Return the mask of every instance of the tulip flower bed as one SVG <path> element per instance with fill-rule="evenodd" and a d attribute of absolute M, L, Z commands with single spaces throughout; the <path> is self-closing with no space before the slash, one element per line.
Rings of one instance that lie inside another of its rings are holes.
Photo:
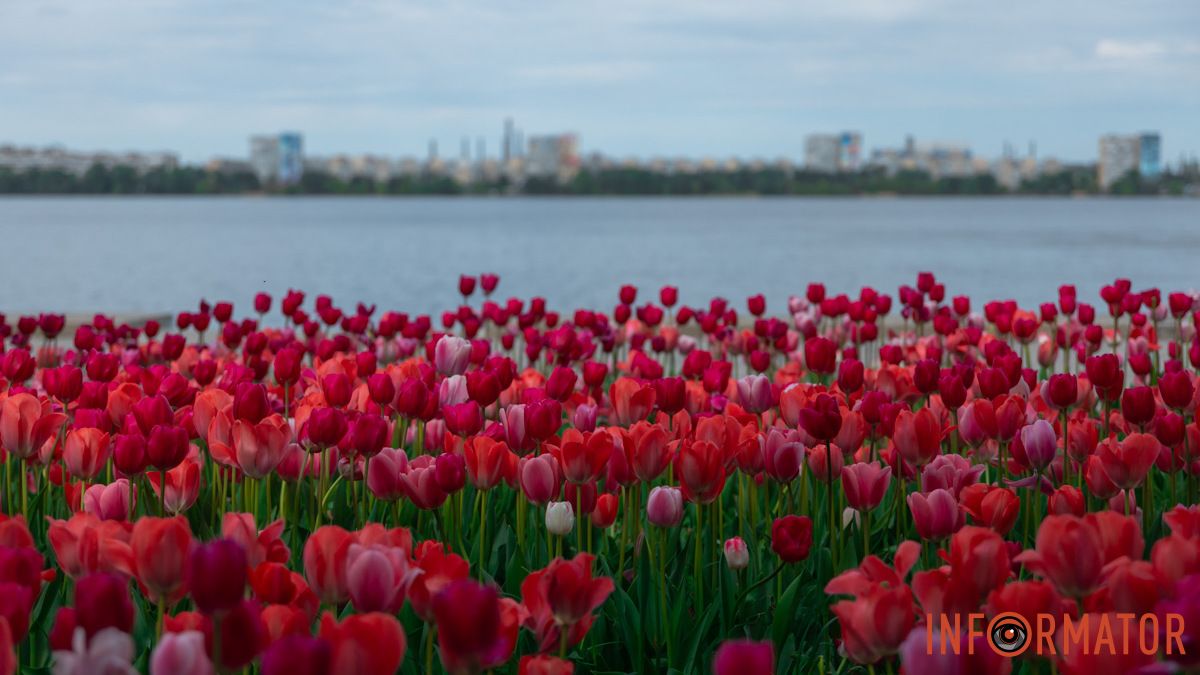
<path fill-rule="evenodd" d="M 1102 318 L 1068 286 L 1035 311 L 989 301 L 977 315 L 966 297 L 951 298 L 929 273 L 895 297 L 864 288 L 852 299 L 812 283 L 781 318 L 768 316 L 762 295 L 748 299 L 748 319 L 719 297 L 699 307 L 682 306 L 671 286 L 650 303 L 626 285 L 612 313 L 582 309 L 559 316 L 540 299 L 493 301 L 497 277 L 461 278 L 462 306 L 436 320 L 366 307 L 343 311 L 329 298 L 289 291 L 274 314 L 272 298 L 260 293 L 248 319 L 223 302 L 179 314 L 173 326 L 123 326 L 100 314 L 67 338 L 60 315 L 1 320 L 0 442 L 4 460 L 0 530 L 0 672 L 302 675 L 306 673 L 843 673 L 1178 672 L 1200 665 L 1200 658 L 1171 652 L 1159 625 L 1154 649 L 1003 656 L 980 633 L 954 635 L 954 651 L 934 652 L 931 636 L 947 637 L 948 617 L 1048 614 L 1084 618 L 1181 615 L 1183 645 L 1200 651 L 1200 526 L 1196 368 L 1200 363 L 1193 295 L 1134 290 L 1122 279 L 1101 292 Z"/>

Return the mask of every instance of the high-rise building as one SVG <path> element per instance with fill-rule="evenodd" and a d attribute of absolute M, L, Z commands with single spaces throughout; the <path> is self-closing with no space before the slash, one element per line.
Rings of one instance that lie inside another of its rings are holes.
<path fill-rule="evenodd" d="M 303 174 L 304 163 L 303 152 L 303 136 L 297 132 L 284 132 L 279 135 L 278 140 L 279 157 L 278 174 L 278 180 L 281 185 L 292 185 L 299 182 Z"/>
<path fill-rule="evenodd" d="M 1098 176 L 1098 182 L 1101 189 L 1106 190 L 1128 173 L 1139 170 L 1140 158 L 1141 135 L 1106 134 L 1099 139 L 1099 154 L 1097 166 Z M 1155 147 L 1156 155 L 1159 148 Z"/>
<path fill-rule="evenodd" d="M 304 161 L 303 156 L 303 136 L 296 132 L 286 132 L 275 135 L 255 135 L 250 138 L 250 167 L 262 184 L 292 185 L 298 182 L 303 174 Z"/>
<path fill-rule="evenodd" d="M 580 163 L 578 152 L 578 137 L 571 133 L 550 135 L 530 136 L 529 141 L 526 168 L 526 175 L 533 177 L 553 177 L 559 180 L 569 180 L 578 170 Z"/>
<path fill-rule="evenodd" d="M 280 154 L 279 141 L 278 137 L 274 135 L 255 135 L 250 138 L 250 163 L 252 170 L 263 185 L 273 183 L 277 180 Z"/>
<path fill-rule="evenodd" d="M 808 170 L 829 173 L 859 170 L 861 163 L 862 136 L 859 132 L 846 131 L 836 134 L 810 134 L 805 139 L 805 165 Z"/>
<path fill-rule="evenodd" d="M 1145 132 L 1139 135 L 1139 173 L 1144 178 L 1155 178 L 1161 173 L 1161 136 L 1156 132 Z"/>
<path fill-rule="evenodd" d="M 840 136 L 833 134 L 810 134 L 805 139 L 805 166 L 807 170 L 828 173 L 835 173 L 838 169 L 838 158 L 840 147 Z"/>

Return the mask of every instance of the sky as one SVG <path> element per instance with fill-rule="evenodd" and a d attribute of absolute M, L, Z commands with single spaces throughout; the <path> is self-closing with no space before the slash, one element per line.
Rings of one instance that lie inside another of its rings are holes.
<path fill-rule="evenodd" d="M 188 161 L 245 156 L 251 133 L 301 130 L 308 154 L 372 153 L 390 156 L 424 156 L 430 139 L 437 139 L 443 155 L 457 155 L 462 137 L 485 137 L 488 154 L 497 155 L 504 118 L 511 117 L 526 134 L 576 131 L 584 151 L 619 156 L 802 158 L 806 133 L 860 130 L 867 149 L 900 146 L 906 138 L 967 144 L 980 156 L 997 157 L 1008 140 L 1022 152 L 1035 140 L 1039 155 L 1077 161 L 1094 159 L 1099 134 L 1159 130 L 1165 161 L 1200 152 L 1200 3 L 1193 0 L 1005 0 L 733 0 L 541 0 L 287 0 L 0 0 L 0 143 L 59 145 L 88 150 L 174 150 Z"/>

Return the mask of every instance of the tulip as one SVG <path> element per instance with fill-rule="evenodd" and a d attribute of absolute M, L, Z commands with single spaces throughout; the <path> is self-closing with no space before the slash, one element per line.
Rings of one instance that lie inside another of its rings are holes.
<path fill-rule="evenodd" d="M 424 621 L 428 623 L 434 621 L 433 608 L 433 600 L 442 590 L 455 581 L 467 578 L 470 572 L 468 562 L 459 556 L 445 551 L 440 543 L 432 543 L 417 552 L 417 566 L 420 572 L 413 580 L 409 588 L 408 599 L 415 613 Z"/>
<path fill-rule="evenodd" d="M 772 407 L 772 395 L 770 381 L 764 375 L 751 375 L 738 380 L 737 384 L 739 395 L 739 400 L 747 411 L 753 413 L 760 413 Z"/>
<path fill-rule="evenodd" d="M 184 461 L 173 469 L 165 473 L 166 479 L 164 495 L 163 472 L 153 472 L 147 475 L 153 491 L 159 497 L 160 503 L 165 510 L 174 514 L 178 514 L 191 508 L 198 499 L 200 490 L 202 463 L 198 460 L 189 459 Z"/>
<path fill-rule="evenodd" d="M 614 420 L 618 425 L 627 427 L 635 422 L 645 419 L 652 409 L 656 398 L 656 393 L 654 387 L 650 385 L 644 385 L 628 377 L 621 377 L 614 381 L 609 390 L 609 394 L 612 404 Z"/>
<path fill-rule="evenodd" d="M 788 515 L 774 520 L 771 532 L 771 547 L 784 563 L 796 563 L 805 560 L 808 556 L 812 543 L 812 521 L 806 516 Z"/>
<path fill-rule="evenodd" d="M 407 470 L 408 460 L 403 450 L 388 448 L 383 448 L 371 461 L 370 471 L 366 479 L 367 487 L 376 498 L 383 501 L 394 502 L 404 494 L 401 476 Z"/>
<path fill-rule="evenodd" d="M 808 370 L 823 375 L 834 373 L 837 355 L 837 346 L 832 341 L 822 337 L 817 337 L 805 341 L 804 348 L 804 363 Z"/>
<path fill-rule="evenodd" d="M 482 412 L 478 404 L 472 401 L 467 401 L 460 404 L 448 406 L 442 410 L 448 432 L 463 437 L 471 436 L 478 433 L 483 425 L 483 419 Z"/>
<path fill-rule="evenodd" d="M 231 539 L 219 539 L 196 547 L 191 553 L 188 568 L 188 587 L 194 603 L 201 612 L 212 614 L 230 609 L 243 599 L 247 580 L 247 556 L 242 546 Z"/>
<path fill-rule="evenodd" d="M 709 441 L 685 441 L 675 460 L 675 473 L 680 482 L 684 499 L 699 504 L 707 504 L 716 500 L 724 488 L 726 477 L 724 458 L 719 448 Z"/>
<path fill-rule="evenodd" d="M 186 519 L 178 516 L 171 518 L 141 517 L 133 526 L 130 543 L 134 573 L 152 601 L 170 603 L 183 596 L 188 561 L 193 543 L 191 532 Z"/>
<path fill-rule="evenodd" d="M 471 344 L 468 340 L 450 335 L 446 335 L 439 339 L 435 347 L 434 358 L 434 365 L 439 373 L 447 376 L 464 374 L 470 362 Z"/>
<path fill-rule="evenodd" d="M 830 441 L 837 436 L 842 424 L 842 415 L 835 398 L 826 394 L 819 394 L 813 401 L 799 411 L 799 424 L 810 436 L 821 441 Z"/>
<path fill-rule="evenodd" d="M 1047 420 L 1040 419 L 1022 428 L 1020 432 L 1020 443 L 1029 465 L 1039 473 L 1045 470 L 1055 458 L 1057 453 L 1057 439 L 1052 425 Z"/>
<path fill-rule="evenodd" d="M 505 443 L 496 441 L 486 436 L 473 436 L 465 443 L 464 452 L 467 473 L 475 487 L 481 490 L 489 490 L 499 484 L 503 478 L 510 451 Z"/>
<path fill-rule="evenodd" d="M 591 482 L 599 478 L 613 453 L 613 436 L 605 431 L 595 432 L 585 435 L 569 428 L 563 435 L 559 456 L 563 476 L 569 481 L 576 483 L 584 483 Z"/>
<path fill-rule="evenodd" d="M 228 671 L 240 670 L 251 663 L 264 645 L 266 635 L 258 605 L 249 599 L 236 604 L 221 615 L 219 626 L 214 625 L 214 630 L 219 630 L 220 644 L 219 654 L 215 656 L 218 668 Z M 214 654 L 216 636 L 210 633 L 206 638 L 206 645 L 210 654 Z"/>
<path fill-rule="evenodd" d="M 668 437 L 666 432 L 660 425 L 637 421 L 630 429 L 631 443 L 626 443 L 624 449 L 630 466 L 638 479 L 646 483 L 652 483 L 666 468 L 671 460 L 671 453 L 668 447 Z"/>
<path fill-rule="evenodd" d="M 936 540 L 945 538 L 961 527 L 963 518 L 956 500 L 948 490 L 938 488 L 926 495 L 921 493 L 912 493 L 908 495 L 907 502 L 919 535 L 925 540 Z"/>
<path fill-rule="evenodd" d="M 444 668 L 453 673 L 465 673 L 480 672 L 506 659 L 511 650 L 504 632 L 502 602 L 495 589 L 464 578 L 450 584 L 435 597 L 433 608 L 438 631 L 439 651 Z"/>
<path fill-rule="evenodd" d="M 165 633 L 155 647 L 150 658 L 150 675 L 211 675 L 214 671 L 213 666 L 205 650 L 205 635 L 198 631 L 186 631 L 178 633 Z"/>
<path fill-rule="evenodd" d="M 233 399 L 232 416 L 237 420 L 241 420 L 250 424 L 257 424 L 265 418 L 271 410 L 266 389 L 264 385 L 247 382 L 242 382 L 237 386 Z"/>
<path fill-rule="evenodd" d="M 1078 384 L 1075 376 L 1069 373 L 1051 375 L 1048 380 L 1044 383 L 1042 391 L 1043 398 L 1055 409 L 1064 410 L 1072 407 L 1076 404 L 1078 397 Z"/>
<path fill-rule="evenodd" d="M 346 601 L 349 596 L 346 574 L 348 552 L 354 541 L 353 535 L 340 527 L 327 525 L 318 528 L 306 541 L 303 552 L 304 577 L 312 590 L 324 604 L 337 605 Z"/>
<path fill-rule="evenodd" d="M 659 486 L 652 489 L 649 495 L 646 511 L 648 521 L 657 527 L 666 528 L 678 526 L 683 517 L 683 497 L 681 491 L 677 488 L 666 486 Z"/>
<path fill-rule="evenodd" d="M 305 425 L 308 439 L 320 449 L 324 449 L 336 446 L 342 441 L 348 431 L 348 425 L 345 415 L 340 409 L 329 407 L 318 407 L 312 411 Z"/>
<path fill-rule="evenodd" d="M 118 575 L 107 573 L 97 573 L 81 578 L 76 585 L 74 595 L 75 619 L 77 625 L 90 637 L 95 635 L 108 628 L 114 628 L 123 632 L 130 632 L 134 626 L 135 611 L 126 579 Z"/>
<path fill-rule="evenodd" d="M 727 640 L 719 645 L 713 660 L 713 675 L 720 675 L 773 675 L 775 666 L 774 646 L 770 641 L 756 642 L 749 640 Z"/>
<path fill-rule="evenodd" d="M 1186 409 L 1191 403 L 1194 393 L 1194 387 L 1190 376 L 1183 370 L 1163 373 L 1158 382 L 1159 390 L 1165 405 L 1176 410 Z"/>
<path fill-rule="evenodd" d="M 1156 403 L 1153 391 L 1150 387 L 1143 386 L 1127 389 L 1121 394 L 1121 410 L 1126 422 L 1139 427 L 1143 427 L 1153 419 L 1156 408 Z"/>
<path fill-rule="evenodd" d="M 891 467 L 881 467 L 875 462 L 854 464 L 843 469 L 841 475 L 842 485 L 846 496 L 847 504 L 858 511 L 865 511 L 874 509 L 880 504 L 886 493 L 891 481 Z"/>
<path fill-rule="evenodd" d="M 592 525 L 597 528 L 602 530 L 611 527 L 615 522 L 618 511 L 618 498 L 616 494 L 610 493 L 605 493 L 597 496 L 595 506 L 590 514 Z"/>
<path fill-rule="evenodd" d="M 357 612 L 363 613 L 378 611 L 389 613 L 398 612 L 403 603 L 411 576 L 406 552 L 402 548 L 379 545 L 367 546 L 352 544 L 347 555 L 347 569 L 346 573 L 349 596 Z"/>
<path fill-rule="evenodd" d="M 547 506 L 545 521 L 547 530 L 551 535 L 564 536 L 570 533 L 574 527 L 575 517 L 572 505 L 569 501 L 560 501 L 558 502 L 550 502 Z"/>
<path fill-rule="evenodd" d="M 543 454 L 530 457 L 521 458 L 518 467 L 519 482 L 526 499 L 535 504 L 544 504 L 559 494 L 561 481 L 557 461 L 551 454 Z"/>
<path fill-rule="evenodd" d="M 283 459 L 286 447 L 291 435 L 291 429 L 279 414 L 273 414 L 253 424 L 239 419 L 233 422 L 231 434 L 235 453 L 239 467 L 250 478 L 261 479 L 274 470 Z"/>
<path fill-rule="evenodd" d="M 108 461 L 109 449 L 109 435 L 99 429 L 75 429 L 67 432 L 66 441 L 62 450 L 62 462 L 71 476 L 84 480 L 94 479 Z"/>
<path fill-rule="evenodd" d="M 110 628 L 102 631 L 90 639 L 86 639 L 82 631 L 77 631 L 72 640 L 71 649 L 56 651 L 54 655 L 54 674 L 59 675 L 90 675 L 94 673 L 109 673 L 130 674 L 138 672 L 131 665 L 134 655 L 134 646 L 132 638 L 126 633 L 116 629 Z"/>
<path fill-rule="evenodd" d="M 1128 435 L 1120 444 L 1107 441 L 1099 445 L 1096 454 L 1105 473 L 1112 482 L 1119 488 L 1128 490 L 1139 486 L 1146 478 L 1161 450 L 1160 442 L 1152 435 L 1140 433 Z"/>
<path fill-rule="evenodd" d="M 403 660 L 407 645 L 404 631 L 396 617 L 377 612 L 348 616 L 338 623 L 332 614 L 327 612 L 322 617 L 319 629 L 319 637 L 329 643 L 332 655 L 330 671 L 335 673 L 352 672 L 367 675 L 391 675 L 396 672 Z"/>
<path fill-rule="evenodd" d="M 805 451 L 804 445 L 800 440 L 798 432 L 790 431 L 785 432 L 773 427 L 766 435 L 759 434 L 759 443 L 763 458 L 765 474 L 780 483 L 788 483 L 798 477 L 803 466 Z"/>
<path fill-rule="evenodd" d="M 128 519 L 132 508 L 131 500 L 131 485 L 127 479 L 118 479 L 109 485 L 93 485 L 88 487 L 83 495 L 83 505 L 85 511 L 98 517 L 102 520 L 124 521 Z"/>
<path fill-rule="evenodd" d="M 1044 519 L 1038 530 L 1035 549 L 1025 551 L 1016 558 L 1016 562 L 1020 562 L 1036 574 L 1048 580 L 1064 595 L 1071 598 L 1080 598 L 1088 594 L 1101 583 L 1103 566 L 1106 562 L 1096 529 L 1086 520 L 1072 516 L 1051 515 Z"/>
<path fill-rule="evenodd" d="M 744 540 L 740 537 L 735 536 L 726 540 L 723 548 L 726 561 L 729 568 L 736 571 L 746 568 L 749 564 L 749 553 L 748 548 Z"/>
<path fill-rule="evenodd" d="M 924 466 L 940 453 L 941 433 L 940 423 L 928 407 L 923 407 L 915 414 L 907 410 L 902 410 L 896 418 L 893 440 L 901 456 L 908 462 L 918 467 Z"/>
<path fill-rule="evenodd" d="M 171 425 L 155 425 L 149 433 L 147 444 L 147 456 L 149 464 L 160 471 L 168 471 L 179 465 L 187 455 L 189 444 L 188 434 L 182 427 Z"/>
<path fill-rule="evenodd" d="M 289 635 L 274 642 L 264 653 L 261 660 L 261 675 L 331 675 L 332 650 L 327 640 L 301 635 Z"/>
<path fill-rule="evenodd" d="M 27 460 L 34 455 L 49 441 L 56 435 L 59 429 L 67 420 L 67 416 L 61 413 L 50 413 L 48 403 L 44 406 L 33 396 L 27 393 L 11 394 L 0 403 L 0 443 L 7 452 L 23 460 Z"/>
<path fill-rule="evenodd" d="M 574 664 L 566 660 L 543 654 L 537 655 L 526 655 L 521 657 L 518 668 L 518 675 L 574 675 Z"/>

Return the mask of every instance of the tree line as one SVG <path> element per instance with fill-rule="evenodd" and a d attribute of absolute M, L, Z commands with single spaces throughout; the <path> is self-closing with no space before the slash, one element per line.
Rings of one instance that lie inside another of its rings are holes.
<path fill-rule="evenodd" d="M 287 186 L 263 185 L 252 172 L 219 172 L 197 167 L 157 168 L 145 171 L 122 165 L 112 167 L 96 164 L 80 175 L 57 169 L 31 169 L 20 171 L 0 166 L 0 194 L 139 194 L 188 195 L 266 193 L 321 195 L 458 195 L 481 194 L 571 195 L 788 195 L 797 196 L 894 194 L 909 195 L 998 195 L 1011 193 L 1041 195 L 1096 194 L 1100 192 L 1093 167 L 1077 166 L 1023 181 L 1017 190 L 1009 191 L 990 174 L 935 178 L 925 171 L 905 170 L 890 174 L 877 167 L 857 172 L 835 174 L 774 168 L 668 173 L 635 168 L 583 169 L 566 182 L 550 177 L 531 177 L 518 185 L 505 178 L 463 184 L 446 175 L 414 174 L 379 180 L 360 175 L 347 180 L 325 172 L 306 171 L 297 184 Z M 1149 181 L 1132 171 L 1111 186 L 1110 193 L 1120 195 L 1182 194 L 1200 184 L 1200 169 L 1190 164 Z"/>

